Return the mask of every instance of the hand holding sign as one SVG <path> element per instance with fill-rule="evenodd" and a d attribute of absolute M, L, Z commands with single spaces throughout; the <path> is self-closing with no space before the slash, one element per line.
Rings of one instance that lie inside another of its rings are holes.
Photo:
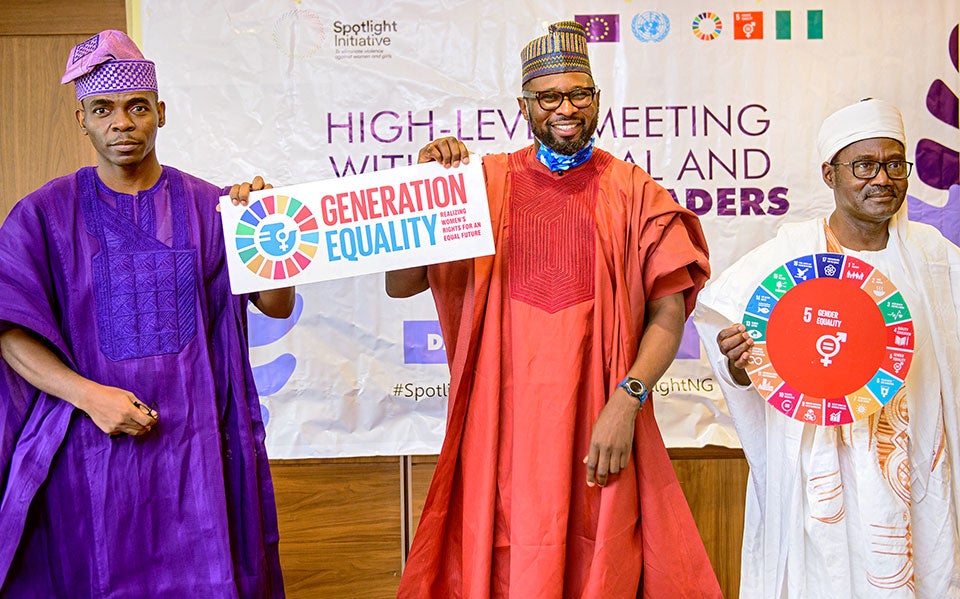
<path fill-rule="evenodd" d="M 249 192 L 249 206 L 234 205 L 233 194 L 220 198 L 232 290 L 236 294 L 493 254 L 494 249 L 484 181 L 480 161 L 468 166 L 464 157 L 463 166 L 450 170 L 435 162 L 319 182 Z"/>

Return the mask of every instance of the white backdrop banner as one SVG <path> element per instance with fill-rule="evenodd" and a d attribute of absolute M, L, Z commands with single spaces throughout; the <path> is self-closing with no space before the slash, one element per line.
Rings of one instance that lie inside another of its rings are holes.
<path fill-rule="evenodd" d="M 593 76 L 602 93 L 597 145 L 643 168 L 701 218 L 710 245 L 712 267 L 719 272 L 748 250 L 771 237 L 780 223 L 829 214 L 833 199 L 821 178 L 814 145 L 820 121 L 834 110 L 868 96 L 885 99 L 902 108 L 908 137 L 907 158 L 916 163 L 908 198 L 912 218 L 935 224 L 955 243 L 960 237 L 957 35 L 960 5 L 956 0 L 905 2 L 722 1 L 662 0 L 658 2 L 542 0 L 470 2 L 466 0 L 420 1 L 140 0 L 144 55 L 156 61 L 161 97 L 167 104 L 167 121 L 157 144 L 161 161 L 222 185 L 262 176 L 279 186 L 371 172 L 415 163 L 418 149 L 432 139 L 453 134 L 479 154 L 518 150 L 532 141 L 518 107 L 521 48 L 554 21 L 574 18 L 588 26 Z M 251 314 L 251 351 L 273 458 L 436 453 L 444 431 L 448 379 L 443 343 L 430 294 L 396 301 L 385 297 L 382 273 L 300 286 L 294 316 L 282 322 Z M 677 359 L 655 389 L 656 414 L 668 446 L 740 445 L 691 323 Z"/>

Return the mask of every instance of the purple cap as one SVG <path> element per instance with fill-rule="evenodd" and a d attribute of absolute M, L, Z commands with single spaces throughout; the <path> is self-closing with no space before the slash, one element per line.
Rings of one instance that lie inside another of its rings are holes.
<path fill-rule="evenodd" d="M 90 95 L 136 91 L 158 91 L 154 62 L 145 59 L 136 45 L 125 33 L 115 30 L 106 30 L 73 47 L 68 58 L 65 71 L 61 81 L 62 85 L 74 80 L 78 101 Z"/>

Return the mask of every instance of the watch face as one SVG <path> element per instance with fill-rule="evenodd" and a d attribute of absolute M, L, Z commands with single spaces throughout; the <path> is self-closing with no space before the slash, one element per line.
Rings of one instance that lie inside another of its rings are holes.
<path fill-rule="evenodd" d="M 629 379 L 624 381 L 624 386 L 628 393 L 636 397 L 642 396 L 646 392 L 646 388 L 642 381 L 635 379 Z"/>

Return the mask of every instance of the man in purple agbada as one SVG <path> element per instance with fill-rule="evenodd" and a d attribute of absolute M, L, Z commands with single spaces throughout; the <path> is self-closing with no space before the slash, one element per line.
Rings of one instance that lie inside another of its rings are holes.
<path fill-rule="evenodd" d="M 156 70 L 124 33 L 106 30 L 72 49 L 62 83 L 74 81 L 80 106 L 75 118 L 98 152 L 98 164 L 54 180 L 19 201 L 0 229 L 0 597 L 283 597 L 276 513 L 257 392 L 248 360 L 246 314 L 248 300 L 269 316 L 288 317 L 294 303 L 293 287 L 237 297 L 230 292 L 223 235 L 216 205 L 225 190 L 159 163 L 154 148 L 157 129 L 164 124 L 165 104 L 157 99 Z M 245 203 L 249 187 L 230 189 L 234 203 Z"/>

